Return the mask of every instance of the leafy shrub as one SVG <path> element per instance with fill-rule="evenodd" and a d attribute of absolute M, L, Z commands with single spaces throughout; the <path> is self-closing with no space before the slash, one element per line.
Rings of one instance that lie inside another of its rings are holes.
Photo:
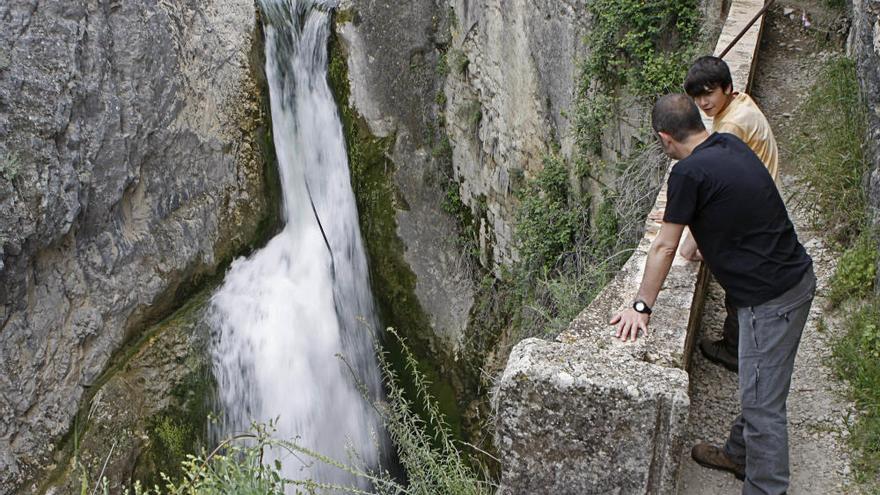
<path fill-rule="evenodd" d="M 559 255 L 573 246 L 575 235 L 585 209 L 582 205 L 570 205 L 570 188 L 568 171 L 562 159 L 557 156 L 549 155 L 544 158 L 544 167 L 533 180 L 528 181 L 526 187 L 518 193 L 520 204 L 517 211 L 516 226 L 519 254 L 529 267 L 549 269 L 554 266 Z"/>
<path fill-rule="evenodd" d="M 436 71 L 439 76 L 444 77 L 449 74 L 448 52 L 443 51 L 440 55 L 437 62 Z"/>
<path fill-rule="evenodd" d="M 863 233 L 856 243 L 850 248 L 844 252 L 839 261 L 834 275 L 831 282 L 831 287 L 829 298 L 832 305 L 836 305 L 849 298 L 865 298 L 873 292 L 878 254 L 876 245 L 869 235 Z"/>
<path fill-rule="evenodd" d="M 14 180 L 20 172 L 22 168 L 22 161 L 19 155 L 15 153 L 0 153 L 0 177 L 4 178 L 8 181 Z"/>
<path fill-rule="evenodd" d="M 462 50 L 455 49 L 451 51 L 451 65 L 456 74 L 463 75 L 466 71 L 469 64 L 469 60 L 466 55 Z"/>
<path fill-rule="evenodd" d="M 588 38 L 591 54 L 584 67 L 589 79 L 596 79 L 607 89 L 628 85 L 639 95 L 655 94 L 676 88 L 683 77 L 692 52 L 678 47 L 688 47 L 698 34 L 699 22 L 699 3 L 695 0 L 672 0 L 661 2 L 647 2 L 640 0 L 594 0 L 588 4 L 588 9 L 595 19 Z"/>

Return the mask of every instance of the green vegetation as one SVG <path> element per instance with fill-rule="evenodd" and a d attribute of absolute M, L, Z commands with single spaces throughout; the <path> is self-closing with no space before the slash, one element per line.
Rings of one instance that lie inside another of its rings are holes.
<path fill-rule="evenodd" d="M 564 330 L 575 316 L 596 296 L 629 257 L 641 236 L 645 216 L 649 212 L 660 185 L 666 161 L 658 145 L 640 145 L 630 157 L 615 164 L 604 190 L 604 197 L 598 199 L 573 187 L 572 168 L 554 154 L 545 159 L 544 168 L 535 178 L 528 180 L 521 195 L 516 224 L 516 236 L 520 259 L 512 269 L 507 292 L 507 312 L 514 306 L 513 331 L 508 337 L 511 346 L 523 338 L 534 336 L 552 337 Z"/>
<path fill-rule="evenodd" d="M 793 150 L 791 156 L 798 167 L 802 185 L 813 208 L 811 218 L 814 227 L 829 234 L 830 239 L 842 246 L 850 245 L 858 236 L 867 221 L 867 193 L 862 187 L 862 180 L 868 168 L 863 142 L 866 131 L 866 106 L 861 102 L 854 61 L 841 57 L 828 62 L 818 80 L 822 82 L 815 87 L 799 112 L 800 130 L 793 138 Z"/>
<path fill-rule="evenodd" d="M 847 4 L 846 0 L 823 0 L 823 3 L 827 6 L 833 9 L 840 11 L 844 11 Z"/>
<path fill-rule="evenodd" d="M 147 429 L 147 433 L 151 441 L 147 443 L 147 447 L 139 459 L 135 469 L 134 477 L 150 484 L 160 481 L 159 473 L 164 473 L 172 480 L 179 480 L 184 474 L 182 461 L 205 447 L 208 425 L 206 419 L 212 410 L 211 398 L 215 384 L 209 361 L 201 357 L 188 358 L 187 366 L 188 372 L 181 383 L 177 384 L 172 391 L 173 402 L 159 414 L 150 419 Z M 199 350 L 204 353 L 204 349 Z"/>
<path fill-rule="evenodd" d="M 692 0 L 672 0 L 664 2 L 646 2 L 639 0 L 595 0 L 589 3 L 588 8 L 594 20 L 588 39 L 591 53 L 583 68 L 585 81 L 598 82 L 606 91 L 614 88 L 629 87 L 636 95 L 650 95 L 679 88 L 692 54 L 687 49 L 681 50 L 695 40 L 699 29 L 699 2 Z"/>
<path fill-rule="evenodd" d="M 581 169 L 594 175 L 600 167 L 601 137 L 617 105 L 633 106 L 667 92 L 679 90 L 689 63 L 696 53 L 700 16 L 699 2 L 695 0 L 672 0 L 665 2 L 646 2 L 639 0 L 596 0 L 587 4 L 594 21 L 587 39 L 590 49 L 589 57 L 582 62 L 580 80 L 574 105 L 574 132 L 579 154 L 577 161 Z"/>
<path fill-rule="evenodd" d="M 840 258 L 832 280 L 829 298 L 831 304 L 835 306 L 848 299 L 864 299 L 873 293 L 878 256 L 877 245 L 872 237 L 865 233 L 856 240 L 855 244 L 845 251 Z"/>
<path fill-rule="evenodd" d="M 451 67 L 457 75 L 463 75 L 466 71 L 469 64 L 469 60 L 466 55 L 462 50 L 456 49 L 451 50 L 449 55 Z"/>
<path fill-rule="evenodd" d="M 449 74 L 448 52 L 443 50 L 438 59 L 436 69 L 437 74 L 442 77 L 444 77 Z"/>
<path fill-rule="evenodd" d="M 465 104 L 459 108 L 458 113 L 459 119 L 465 121 L 472 132 L 476 132 L 479 125 L 482 119 L 482 107 L 480 101 L 474 100 Z"/>
<path fill-rule="evenodd" d="M 833 346 L 833 363 L 838 377 L 848 383 L 849 395 L 856 405 L 859 413 L 850 426 L 849 443 L 855 452 L 854 463 L 856 478 L 869 491 L 880 492 L 880 298 L 874 296 L 873 300 L 856 302 L 854 306 L 858 308 L 848 315 L 845 326 L 846 333 Z"/>
<path fill-rule="evenodd" d="M 812 206 L 811 219 L 814 228 L 827 234 L 828 238 L 842 254 L 830 284 L 829 303 L 839 307 L 845 333 L 834 342 L 831 363 L 839 378 L 847 382 L 849 395 L 858 409 L 857 417 L 850 421 L 849 443 L 854 452 L 854 474 L 868 493 L 880 493 L 880 297 L 874 294 L 878 253 L 878 234 L 870 229 L 866 195 L 862 181 L 869 168 L 862 143 L 867 131 L 864 106 L 860 100 L 854 63 L 851 59 L 841 57 L 828 62 L 806 101 L 797 114 L 797 134 L 792 138 L 796 146 L 792 153 L 799 168 L 801 183 Z"/>
<path fill-rule="evenodd" d="M 520 203 L 516 220 L 519 253 L 527 269 L 537 268 L 547 270 L 554 266 L 559 256 L 573 245 L 578 229 L 584 225 L 584 217 L 588 215 L 589 205 L 577 203 L 569 206 L 569 198 L 573 196 L 570 185 L 568 171 L 562 159 L 554 155 L 547 155 L 544 160 L 544 167 L 534 180 L 528 181 L 526 187 L 518 192 Z"/>
<path fill-rule="evenodd" d="M 435 399 L 429 392 L 430 384 L 420 370 L 421 365 L 400 336 L 391 328 L 387 333 L 397 341 L 402 351 L 405 371 L 415 386 L 417 404 L 410 399 L 388 354 L 377 349 L 387 391 L 387 401 L 372 403 L 384 422 L 397 451 L 400 462 L 407 469 L 407 484 L 396 481 L 388 471 L 373 471 L 369 467 L 347 464 L 328 457 L 291 441 L 272 438 L 273 425 L 255 425 L 251 433 L 237 436 L 224 442 L 211 453 L 188 457 L 181 465 L 183 475 L 178 483 L 165 476 L 163 488 L 156 485 L 145 489 L 139 482 L 126 492 L 141 495 L 210 495 L 214 494 L 259 495 L 284 495 L 286 486 L 293 487 L 299 493 L 333 493 L 416 495 L 490 495 L 495 488 L 470 467 L 453 436 Z M 282 477 L 282 462 L 263 463 L 264 454 L 268 448 L 334 467 L 371 483 L 375 492 L 309 480 L 292 480 Z M 81 494 L 89 494 L 90 481 L 83 474 Z M 109 494 L 109 487 L 105 479 L 95 489 L 102 489 L 104 494 Z M 170 435 L 178 435 L 176 427 L 172 426 Z"/>
<path fill-rule="evenodd" d="M 2 177 L 8 181 L 12 181 L 17 177 L 21 170 L 22 165 L 22 161 L 19 155 L 14 153 L 4 153 L 0 155 L 0 177 Z"/>

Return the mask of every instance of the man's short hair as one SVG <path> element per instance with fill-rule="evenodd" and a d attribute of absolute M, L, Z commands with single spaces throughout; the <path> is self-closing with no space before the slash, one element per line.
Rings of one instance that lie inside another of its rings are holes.
<path fill-rule="evenodd" d="M 732 86 L 732 78 L 728 65 L 720 58 L 713 56 L 704 56 L 697 59 L 690 68 L 686 76 L 684 84 L 684 89 L 687 94 L 692 97 L 696 97 L 707 93 L 719 87 L 725 89 Z"/>
<path fill-rule="evenodd" d="M 681 142 L 691 135 L 705 130 L 699 111 L 691 98 L 683 94 L 668 94 L 658 99 L 653 108 L 652 115 L 652 126 L 655 132 L 664 132 L 669 134 L 677 141 Z"/>

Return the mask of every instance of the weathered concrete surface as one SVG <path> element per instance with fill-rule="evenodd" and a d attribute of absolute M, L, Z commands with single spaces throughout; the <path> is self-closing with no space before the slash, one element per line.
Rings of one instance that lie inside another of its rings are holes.
<path fill-rule="evenodd" d="M 89 2 L 11 0 L 0 5 L 0 275 L 0 493 L 5 493 L 53 461 L 53 443 L 69 429 L 84 389 L 94 383 L 120 344 L 181 301 L 176 300 L 200 275 L 212 272 L 219 262 L 251 243 L 268 209 L 258 128 L 265 117 L 260 110 L 260 92 L 250 64 L 257 21 L 252 0 Z"/>
<path fill-rule="evenodd" d="M 880 231 L 880 0 L 852 0 L 852 25 L 848 42 L 848 52 L 856 60 L 857 70 L 861 91 L 868 109 L 868 129 L 866 139 L 867 151 L 870 162 L 870 173 L 866 180 L 866 186 L 875 227 Z M 875 288 L 880 295 L 880 259 L 878 259 L 877 281 Z"/>
<path fill-rule="evenodd" d="M 498 422 L 498 440 L 505 455 L 501 493 L 607 494 L 620 493 L 672 493 L 659 487 L 673 487 L 683 427 L 687 424 L 688 404 L 688 377 L 684 371 L 646 363 L 633 359 L 616 360 L 602 359 L 603 350 L 589 345 L 573 345 L 529 339 L 514 347 L 495 399 L 517 406 L 505 409 Z M 648 446 L 644 444 L 646 435 L 652 440 Z"/>
<path fill-rule="evenodd" d="M 357 0 L 343 0 L 336 18 L 336 33 L 346 52 L 351 99 L 338 104 L 348 105 L 365 119 L 374 137 L 394 137 L 390 158 L 394 171 L 396 233 L 404 245 L 403 257 L 416 277 L 415 294 L 422 309 L 427 313 L 433 331 L 454 350 L 461 345 L 474 295 L 473 283 L 457 242 L 459 235 L 455 219 L 441 209 L 446 193 L 444 186 L 448 180 L 448 157 L 439 152 L 443 131 L 438 127 L 439 111 L 435 100 L 444 78 L 437 70 L 438 61 L 449 40 L 448 10 L 441 1 L 415 0 L 402 9 L 399 4 Z"/>
<path fill-rule="evenodd" d="M 646 233 L 633 255 L 610 283 L 553 343 L 536 340 L 527 340 L 515 346 L 499 385 L 496 401 L 496 438 L 502 457 L 502 493 L 534 493 L 526 487 L 557 487 L 556 493 L 674 493 L 688 413 L 688 379 L 686 371 L 693 344 L 694 329 L 701 313 L 707 274 L 698 264 L 677 256 L 657 300 L 651 320 L 650 335 L 628 344 L 613 339 L 613 328 L 607 324 L 614 313 L 630 304 L 642 278 L 648 250 L 659 230 L 666 189 L 664 185 L 646 222 Z M 566 459 L 557 465 L 547 460 Z M 622 459 L 634 460 L 623 464 Z"/>
<path fill-rule="evenodd" d="M 536 487 L 555 487 L 554 493 L 675 493 L 687 425 L 689 400 L 687 371 L 704 302 L 708 270 L 677 255 L 656 301 L 648 335 L 631 344 L 617 341 L 608 322 L 612 315 L 632 302 L 643 275 L 648 250 L 659 230 L 667 196 L 664 185 L 646 222 L 645 233 L 634 253 L 617 275 L 559 338 L 559 344 L 528 339 L 515 347 L 501 381 L 496 402 L 497 418 L 497 439 L 502 459 L 502 493 L 533 493 Z M 746 44 L 726 56 L 738 88 L 748 88 L 761 30 L 760 22 L 741 41 Z M 719 53 L 763 5 L 755 0 L 743 0 L 733 3 L 714 52 Z"/>

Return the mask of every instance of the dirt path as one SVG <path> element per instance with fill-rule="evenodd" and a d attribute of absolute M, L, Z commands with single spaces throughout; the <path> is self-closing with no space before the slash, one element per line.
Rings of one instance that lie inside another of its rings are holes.
<path fill-rule="evenodd" d="M 792 153 L 789 136 L 798 130 L 790 118 L 815 81 L 823 61 L 842 50 L 838 15 L 815 1 L 788 1 L 775 5 L 768 16 L 760 49 L 752 94 L 767 115 L 779 143 L 783 193 L 802 242 L 814 260 L 819 287 L 797 356 L 788 405 L 792 495 L 853 493 L 856 489 L 851 479 L 849 460 L 845 446 L 846 422 L 854 407 L 843 398 L 842 386 L 833 376 L 827 364 L 832 337 L 841 330 L 835 321 L 825 318 L 825 330 L 819 323 L 826 304 L 825 297 L 835 261 L 834 254 L 826 248 L 821 238 L 809 229 L 791 169 L 786 166 Z M 700 440 L 723 444 L 730 424 L 739 410 L 736 375 L 705 360 L 697 349 L 691 372 L 691 411 L 688 446 Z M 683 460 L 679 494 L 684 495 L 710 494 L 729 495 L 739 494 L 743 484 L 729 474 L 703 468 L 691 460 L 688 448 Z M 719 338 L 724 315 L 723 293 L 716 282 L 710 286 L 700 337 Z M 804 30 L 801 17 L 805 10 L 813 26 Z"/>

